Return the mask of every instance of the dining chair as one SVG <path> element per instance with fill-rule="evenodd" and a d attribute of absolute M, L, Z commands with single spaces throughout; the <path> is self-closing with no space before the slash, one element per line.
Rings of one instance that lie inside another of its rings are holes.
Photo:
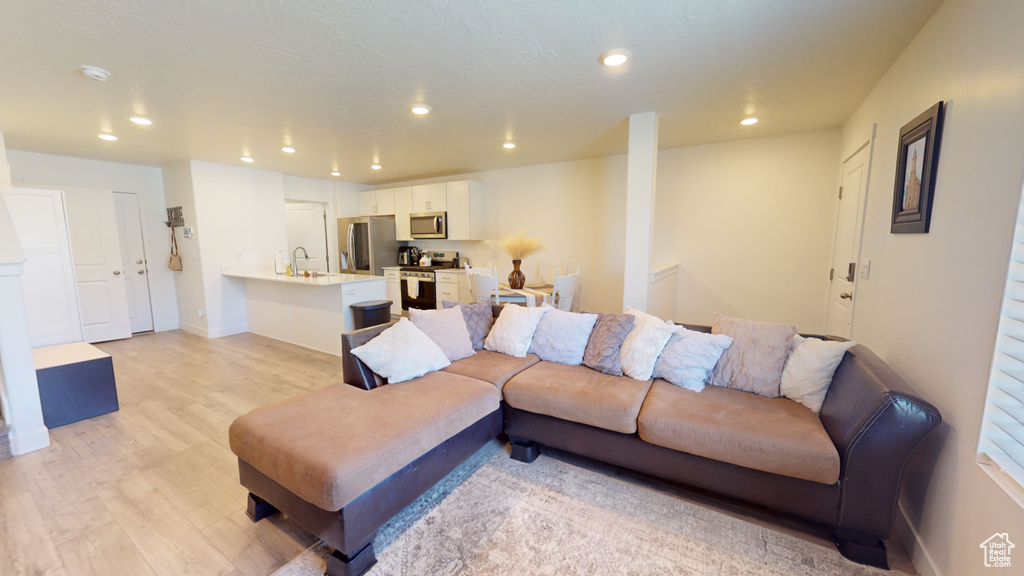
<path fill-rule="evenodd" d="M 555 277 L 552 292 L 552 305 L 559 310 L 570 311 L 571 307 L 578 282 L 581 266 L 578 264 L 576 272 L 564 276 L 560 276 L 560 268 L 556 268 Z"/>
<path fill-rule="evenodd" d="M 493 293 L 494 303 L 499 304 L 499 300 L 497 274 L 496 266 L 491 270 L 478 267 L 476 268 L 468 267 L 466 271 L 471 295 L 475 302 L 487 302 L 491 300 Z"/>

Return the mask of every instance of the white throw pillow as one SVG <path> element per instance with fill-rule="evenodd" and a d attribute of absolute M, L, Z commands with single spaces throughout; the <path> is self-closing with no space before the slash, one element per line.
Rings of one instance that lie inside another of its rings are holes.
<path fill-rule="evenodd" d="M 581 365 L 592 330 L 598 318 L 598 314 L 576 313 L 559 310 L 545 303 L 542 307 L 549 309 L 540 321 L 534 334 L 530 352 L 537 354 L 542 360 L 571 365 Z"/>
<path fill-rule="evenodd" d="M 811 409 L 815 414 L 819 413 L 832 380 L 834 373 L 847 351 L 858 344 L 852 341 L 843 342 L 827 341 L 816 338 L 805 338 L 795 334 L 791 342 L 791 350 L 782 374 L 780 390 L 781 396 L 791 399 Z"/>
<path fill-rule="evenodd" d="M 435 343 L 441 348 L 448 360 L 453 362 L 475 354 L 470 336 L 461 307 L 457 306 L 453 308 L 438 310 L 423 310 L 412 308 L 408 310 L 412 323 L 423 332 Z"/>
<path fill-rule="evenodd" d="M 363 345 L 353 349 L 352 353 L 366 364 L 373 372 L 387 379 L 389 383 L 397 383 L 413 379 L 448 366 L 450 362 L 438 345 L 406 318 L 401 318 L 395 325 L 383 331 L 379 335 Z"/>
<path fill-rule="evenodd" d="M 514 305 L 505 305 L 485 341 L 484 349 L 502 353 L 515 357 L 525 357 L 529 350 L 538 324 L 549 308 L 537 307 L 530 308 Z"/>
<path fill-rule="evenodd" d="M 659 356 L 673 333 L 673 328 L 657 317 L 628 307 L 625 312 L 636 318 L 633 328 L 623 342 L 620 352 L 620 361 L 624 374 L 632 378 L 643 381 L 650 379 Z"/>
<path fill-rule="evenodd" d="M 681 326 L 675 326 L 670 320 L 665 323 L 671 325 L 674 332 L 658 359 L 652 377 L 663 379 L 675 385 L 697 392 L 702 391 L 711 372 L 724 352 L 734 342 L 731 337 L 721 334 L 716 335 L 689 330 Z"/>

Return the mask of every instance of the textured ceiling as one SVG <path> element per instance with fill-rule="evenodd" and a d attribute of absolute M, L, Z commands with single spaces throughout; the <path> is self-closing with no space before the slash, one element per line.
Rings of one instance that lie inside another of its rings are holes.
<path fill-rule="evenodd" d="M 0 125 L 9 148 L 152 165 L 187 158 L 239 165 L 242 154 L 252 154 L 255 167 L 322 179 L 336 166 L 343 180 L 373 183 L 625 153 L 628 114 L 655 110 L 659 115 L 661 148 L 839 126 L 938 7 L 942 0 L 134 0 L 0 0 Z M 600 53 L 618 47 L 629 48 L 634 58 L 619 71 L 598 64 Z M 85 78 L 77 71 L 80 64 L 97 65 L 113 73 L 105 84 Z M 430 116 L 413 116 L 408 108 L 419 101 L 433 107 Z M 149 116 L 155 125 L 141 128 L 126 119 L 135 113 Z M 755 127 L 740 127 L 737 122 L 750 112 L 762 120 Z M 121 140 L 110 144 L 95 137 L 100 131 L 113 131 Z M 500 147 L 507 137 L 519 145 L 511 152 Z M 288 143 L 299 151 L 291 156 L 279 150 Z M 384 167 L 376 172 L 368 166 L 377 159 Z"/>

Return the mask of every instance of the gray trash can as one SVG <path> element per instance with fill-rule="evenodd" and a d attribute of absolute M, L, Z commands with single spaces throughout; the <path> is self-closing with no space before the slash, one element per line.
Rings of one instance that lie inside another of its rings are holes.
<path fill-rule="evenodd" d="M 350 305 L 352 311 L 354 327 L 357 330 L 364 328 L 387 323 L 391 320 L 390 310 L 392 302 L 388 300 L 379 300 L 375 301 L 368 301 Z"/>

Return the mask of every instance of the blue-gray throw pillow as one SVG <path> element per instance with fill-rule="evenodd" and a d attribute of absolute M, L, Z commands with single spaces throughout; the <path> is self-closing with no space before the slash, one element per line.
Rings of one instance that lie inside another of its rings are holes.
<path fill-rule="evenodd" d="M 616 314 L 599 313 L 597 321 L 591 334 L 584 354 L 583 365 L 609 375 L 620 376 L 624 375 L 620 361 L 620 349 L 624 340 L 632 329 L 635 319 L 634 315 L 624 314 L 620 315 Z"/>
<path fill-rule="evenodd" d="M 457 306 L 461 306 L 462 311 L 474 350 L 482 350 L 484 347 L 484 341 L 491 329 L 494 321 L 491 304 L 488 302 L 479 302 L 471 304 L 467 304 L 458 302 L 442 301 L 443 307 L 447 309 Z"/>

